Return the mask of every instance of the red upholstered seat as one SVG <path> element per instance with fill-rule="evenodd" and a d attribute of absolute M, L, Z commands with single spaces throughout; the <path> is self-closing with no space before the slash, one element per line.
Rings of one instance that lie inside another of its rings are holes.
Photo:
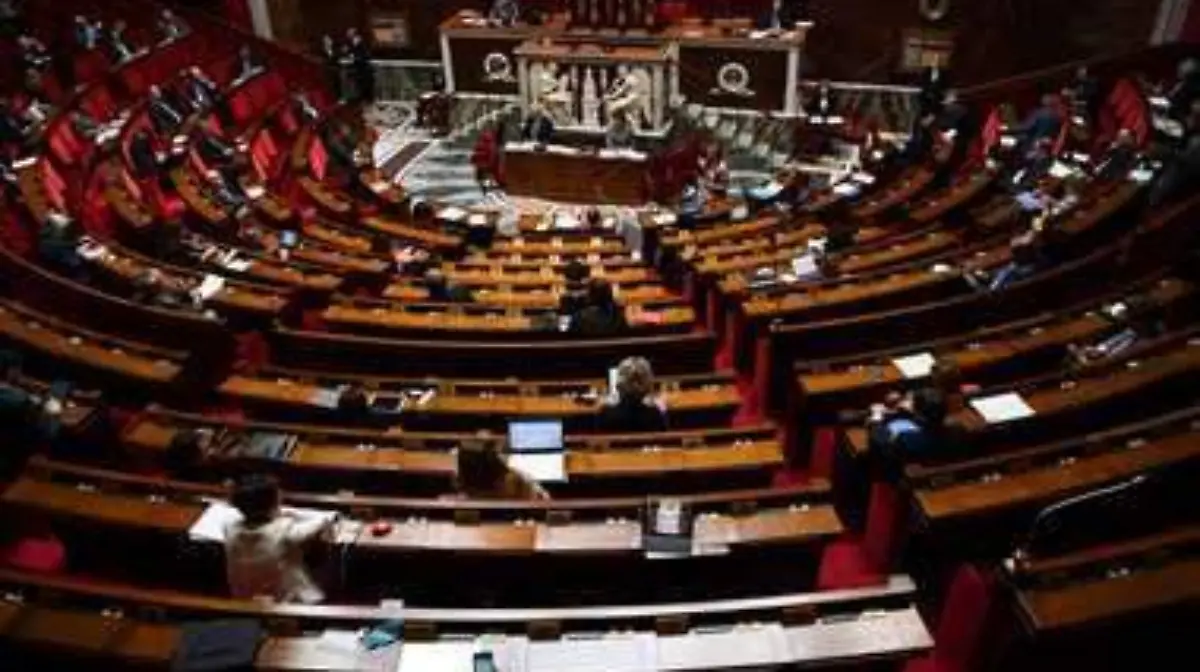
<path fill-rule="evenodd" d="M 905 672 L 964 672 L 975 669 L 985 648 L 995 597 L 992 581 L 988 576 L 972 565 L 964 565 L 956 571 L 937 622 L 934 635 L 935 647 L 932 653 L 922 658 L 911 661 L 905 668 Z"/>
<path fill-rule="evenodd" d="M 825 548 L 818 573 L 817 586 L 819 590 L 835 590 L 883 584 L 886 580 L 899 547 L 904 528 L 906 511 L 903 498 L 898 488 L 888 482 L 878 481 L 871 486 L 865 530 L 861 538 L 844 539 L 831 543 Z"/>
<path fill-rule="evenodd" d="M 46 533 L 41 535 L 22 537 L 0 551 L 0 564 L 24 571 L 48 574 L 61 573 L 66 568 L 66 549 L 60 540 L 52 534 Z"/>

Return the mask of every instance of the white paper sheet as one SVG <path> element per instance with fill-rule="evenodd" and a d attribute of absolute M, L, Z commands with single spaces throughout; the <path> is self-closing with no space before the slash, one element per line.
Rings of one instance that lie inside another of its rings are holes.
<path fill-rule="evenodd" d="M 548 452 L 512 454 L 507 457 L 507 463 L 510 468 L 533 480 L 540 482 L 558 483 L 565 482 L 567 478 L 565 467 L 565 452 Z"/>
<path fill-rule="evenodd" d="M 970 400 L 970 405 L 990 424 L 999 424 L 1034 416 L 1036 413 L 1018 393 L 1007 393 L 989 397 Z"/>
<path fill-rule="evenodd" d="M 472 226 L 484 226 L 488 222 L 486 214 L 480 213 L 473 213 L 467 217 L 467 223 Z"/>
<path fill-rule="evenodd" d="M 201 301 L 205 301 L 209 300 L 223 289 L 225 283 L 225 279 L 219 275 L 207 274 L 201 284 L 193 290 L 193 294 Z"/>
<path fill-rule="evenodd" d="M 265 188 L 260 185 L 251 185 L 244 190 L 248 198 L 252 200 L 259 200 L 265 193 Z"/>
<path fill-rule="evenodd" d="M 561 640 L 529 642 L 528 650 L 528 672 L 648 672 L 657 669 L 657 640 L 653 633 L 602 635 L 593 639 L 567 638 Z"/>
<path fill-rule="evenodd" d="M 1055 161 L 1050 168 L 1049 173 L 1051 176 L 1057 179 L 1063 179 L 1073 174 L 1074 172 L 1070 167 L 1058 161 Z"/>
<path fill-rule="evenodd" d="M 927 352 L 923 352 L 917 354 L 900 357 L 892 359 L 892 363 L 899 369 L 904 377 L 909 379 L 925 377 L 929 375 L 936 360 L 933 355 Z"/>
<path fill-rule="evenodd" d="M 455 222 L 462 221 L 468 214 L 464 209 L 453 206 L 441 210 L 438 214 L 438 218 L 448 221 Z"/>
<path fill-rule="evenodd" d="M 659 213 L 653 216 L 652 221 L 656 224 L 664 226 L 668 225 L 675 224 L 677 220 L 677 216 L 675 213 L 667 212 Z"/>

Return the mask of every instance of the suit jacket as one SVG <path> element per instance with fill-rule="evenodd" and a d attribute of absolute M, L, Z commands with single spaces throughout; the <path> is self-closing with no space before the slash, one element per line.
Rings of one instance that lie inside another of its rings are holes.
<path fill-rule="evenodd" d="M 1028 143 L 1044 138 L 1053 138 L 1057 137 L 1062 127 L 1063 120 L 1057 110 L 1047 107 L 1041 107 L 1029 116 L 1018 129 L 1018 134 L 1025 136 Z"/>
<path fill-rule="evenodd" d="M 141 179 L 148 178 L 158 173 L 158 165 L 151 138 L 148 133 L 141 132 L 135 134 L 130 142 L 129 153 L 135 176 Z"/>
<path fill-rule="evenodd" d="M 182 115 L 176 110 L 165 100 L 155 100 L 150 103 L 149 114 L 151 120 L 156 130 L 160 133 L 173 133 L 179 126 L 182 122 Z"/>
<path fill-rule="evenodd" d="M 668 423 L 666 415 L 661 409 L 640 399 L 622 399 L 613 404 L 606 404 L 602 406 L 596 421 L 597 431 L 608 433 L 640 433 L 663 432 L 668 431 Z"/>
<path fill-rule="evenodd" d="M 571 332 L 587 336 L 601 337 L 618 335 L 628 330 L 629 326 L 624 314 L 619 307 L 615 310 L 611 311 L 594 306 L 590 306 L 580 311 L 572 321 L 570 328 Z"/>

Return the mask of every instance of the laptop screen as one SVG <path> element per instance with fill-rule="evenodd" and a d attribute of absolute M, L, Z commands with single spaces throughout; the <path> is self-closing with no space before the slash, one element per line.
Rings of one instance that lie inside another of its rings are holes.
<path fill-rule="evenodd" d="M 563 423 L 559 420 L 539 420 L 537 421 L 520 421 L 510 422 L 508 428 L 508 436 L 509 448 L 511 452 L 559 451 L 563 449 Z"/>

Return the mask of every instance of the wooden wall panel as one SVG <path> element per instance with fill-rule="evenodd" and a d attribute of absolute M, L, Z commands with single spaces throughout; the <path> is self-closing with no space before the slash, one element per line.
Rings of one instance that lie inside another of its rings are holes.
<path fill-rule="evenodd" d="M 1159 0 L 951 0 L 950 16 L 934 26 L 957 32 L 953 78 L 963 84 L 984 81 L 1074 59 L 1114 53 L 1148 43 Z M 811 34 L 807 75 L 835 79 L 879 81 L 894 80 L 901 53 L 902 37 L 906 30 L 929 25 L 920 17 L 917 0 L 808 0 L 809 10 L 818 25 Z M 322 33 L 355 25 L 365 27 L 370 8 L 407 14 L 414 43 L 413 48 L 385 56 L 435 59 L 440 57 L 436 26 L 447 16 L 463 8 L 486 9 L 490 0 L 269 0 L 277 33 L 290 43 L 314 46 Z M 695 7 L 711 11 L 715 4 L 692 0 Z M 537 0 L 540 6 L 553 6 L 555 0 Z M 750 4 L 728 0 L 727 4 L 750 8 Z"/>

